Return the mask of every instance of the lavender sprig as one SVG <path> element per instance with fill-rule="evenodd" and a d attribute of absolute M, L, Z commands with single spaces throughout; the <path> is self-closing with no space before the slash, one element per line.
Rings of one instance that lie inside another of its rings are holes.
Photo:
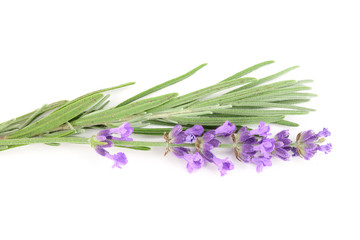
<path fill-rule="evenodd" d="M 73 136 L 93 128 L 98 129 L 104 129 L 117 128 L 127 121 L 134 127 L 134 131 L 150 134 L 157 130 L 150 130 L 143 127 L 149 125 L 168 125 L 172 127 L 178 125 L 188 128 L 194 125 L 201 125 L 206 129 L 213 129 L 221 125 L 227 120 L 233 124 L 240 125 L 254 124 L 261 121 L 291 126 L 298 124 L 284 120 L 286 115 L 295 114 L 305 114 L 314 109 L 294 105 L 308 100 L 315 95 L 303 92 L 312 89 L 304 85 L 310 81 L 300 81 L 290 80 L 280 81 L 268 84 L 267 82 L 275 79 L 296 68 L 295 66 L 269 76 L 258 79 L 245 76 L 256 70 L 274 62 L 267 61 L 248 68 L 231 76 L 213 85 L 179 96 L 176 92 L 150 98 L 145 98 L 150 94 L 183 80 L 191 76 L 207 64 L 203 64 L 180 76 L 155 86 L 132 97 L 113 107 L 107 107 L 109 102 L 109 94 L 104 93 L 115 89 L 119 89 L 135 84 L 132 81 L 115 87 L 98 90 L 79 97 L 71 101 L 61 101 L 50 104 L 46 104 L 32 112 L 0 124 L 0 139 L 47 138 L 53 138 Z M 0 151 L 17 147 L 20 145 L 3 145 Z"/>
<path fill-rule="evenodd" d="M 223 176 L 235 166 L 228 157 L 222 158 L 215 155 L 216 148 L 232 148 L 237 159 L 245 163 L 256 164 L 258 173 L 266 166 L 272 166 L 272 159 L 276 157 L 288 161 L 293 154 L 309 160 L 317 151 L 330 152 L 332 144 L 320 145 L 330 133 L 325 129 L 316 134 L 311 130 L 300 133 L 295 143 L 290 140 L 288 131 L 282 131 L 271 138 L 270 129 L 264 122 L 297 127 L 296 123 L 285 120 L 286 115 L 305 114 L 314 110 L 295 105 L 307 101 L 316 94 L 302 92 L 312 89 L 304 85 L 312 80 L 285 80 L 272 83 L 267 83 L 298 67 L 289 68 L 269 76 L 258 79 L 245 76 L 256 70 L 274 62 L 268 61 L 255 65 L 237 73 L 213 85 L 180 96 L 175 92 L 149 98 L 144 98 L 150 94 L 188 78 L 207 64 L 203 64 L 180 76 L 155 86 L 121 102 L 114 107 L 108 107 L 109 95 L 104 92 L 133 85 L 131 82 L 110 88 L 102 89 L 81 96 L 71 101 L 61 101 L 46 105 L 27 114 L 0 124 L 0 151 L 35 143 L 42 143 L 53 146 L 57 146 L 64 142 L 79 144 L 91 144 L 98 153 L 114 161 L 113 167 L 122 167 L 128 160 L 123 152 L 112 154 L 108 151 L 113 147 L 131 148 L 137 150 L 150 150 L 150 147 L 166 147 L 165 155 L 170 152 L 187 162 L 187 168 L 190 173 L 208 164 L 215 165 Z M 150 142 L 132 141 L 131 133 L 158 135 L 163 135 L 165 142 Z M 89 129 L 100 129 L 99 133 L 91 138 L 75 137 Z M 243 126 L 250 124 L 259 124 L 258 128 L 250 130 Z M 145 128 L 149 125 L 153 126 L 157 125 L 168 126 L 173 128 Z M 227 138 L 232 138 L 233 144 L 222 143 Z M 236 133 L 236 125 L 240 127 Z"/>
<path fill-rule="evenodd" d="M 262 172 L 264 167 L 272 166 L 272 158 L 279 158 L 285 161 L 289 160 L 292 152 L 299 153 L 292 156 L 300 156 L 308 160 L 315 155 L 316 151 L 330 152 L 332 148 L 332 144 L 320 145 L 331 133 L 325 128 L 316 134 L 311 130 L 299 134 L 296 141 L 293 144 L 289 138 L 289 131 L 285 130 L 281 131 L 271 138 L 270 127 L 261 121 L 257 129 L 249 130 L 245 127 L 240 128 L 236 134 L 234 133 L 236 129 L 235 125 L 227 121 L 216 129 L 205 132 L 201 126 L 197 125 L 183 132 L 181 125 L 175 126 L 165 138 L 165 142 L 147 142 L 125 141 L 111 137 L 108 133 L 115 132 L 130 126 L 126 123 L 118 129 L 110 129 L 97 135 L 96 139 L 101 141 L 103 145 L 94 145 L 96 151 L 109 146 L 108 139 L 112 139 L 115 145 L 147 146 L 150 147 L 167 147 L 166 153 L 171 152 L 177 157 L 185 160 L 187 169 L 189 173 L 201 168 L 208 163 L 215 164 L 222 177 L 229 171 L 234 169 L 234 163 L 227 158 L 220 158 L 214 155 L 213 150 L 218 147 L 234 149 L 236 158 L 242 162 L 255 164 L 257 172 Z M 234 144 L 224 144 L 217 137 L 224 139 L 224 136 L 231 137 Z M 115 156 L 103 155 L 116 161 Z M 128 134 L 124 136 L 128 138 Z M 126 131 L 129 133 L 133 131 Z"/>
<path fill-rule="evenodd" d="M 326 128 L 316 134 L 312 129 L 298 134 L 296 142 L 291 142 L 288 130 L 284 130 L 276 134 L 273 138 L 269 138 L 270 134 L 270 128 L 261 122 L 258 128 L 253 130 L 249 130 L 245 127 L 240 128 L 235 135 L 233 124 L 226 122 L 214 130 L 210 130 L 203 133 L 201 126 L 195 126 L 188 131 L 183 131 L 180 125 L 174 127 L 170 137 L 161 142 L 135 141 L 129 136 L 133 133 L 133 128 L 126 122 L 117 128 L 107 129 L 99 131 L 98 134 L 90 138 L 78 137 L 31 138 L 11 139 L 4 139 L 0 140 L 0 147 L 7 146 L 20 146 L 25 144 L 42 143 L 59 143 L 64 142 L 78 144 L 89 144 L 94 148 L 97 153 L 114 161 L 113 167 L 120 168 L 128 162 L 126 156 L 122 151 L 115 154 L 110 154 L 106 149 L 113 147 L 120 147 L 131 148 L 137 150 L 150 150 L 150 147 L 163 147 L 170 150 L 177 157 L 185 160 L 189 172 L 202 168 L 207 163 L 214 164 L 223 177 L 229 171 L 234 169 L 234 164 L 228 158 L 218 158 L 212 151 L 216 148 L 227 148 L 232 149 L 235 153 L 236 158 L 242 162 L 255 164 L 258 172 L 262 171 L 264 167 L 271 166 L 273 158 L 279 158 L 286 161 L 290 159 L 291 153 L 295 153 L 291 156 L 299 156 L 308 160 L 314 156 L 318 150 L 327 153 L 331 152 L 332 146 L 330 143 L 321 145 L 331 134 Z M 232 144 L 221 143 L 226 138 L 219 132 L 231 134 Z M 187 141 L 187 136 L 195 135 L 195 140 Z M 120 136 L 114 136 L 115 133 Z M 219 133 L 218 137 L 215 133 Z"/>

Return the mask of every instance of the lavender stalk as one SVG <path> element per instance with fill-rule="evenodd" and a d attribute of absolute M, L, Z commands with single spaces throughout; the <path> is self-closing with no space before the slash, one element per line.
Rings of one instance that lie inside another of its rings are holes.
<path fill-rule="evenodd" d="M 145 98 L 159 90 L 179 82 L 191 76 L 207 64 L 203 64 L 180 76 L 155 86 L 132 97 L 111 108 L 107 108 L 109 94 L 105 94 L 105 92 L 133 85 L 134 82 L 126 83 L 115 87 L 98 90 L 79 97 L 71 101 L 62 101 L 45 105 L 27 114 L 0 124 L 0 151 L 6 150 L 33 143 L 42 139 L 43 143 L 54 146 L 61 142 L 68 141 L 76 141 L 73 137 L 90 129 L 106 129 L 117 128 L 127 121 L 134 129 L 134 133 L 141 134 L 161 135 L 165 132 L 169 133 L 173 126 L 180 125 L 185 128 L 190 128 L 194 125 L 201 125 L 206 131 L 214 129 L 227 121 L 240 126 L 259 123 L 260 121 L 288 126 L 297 126 L 298 124 L 285 120 L 286 115 L 306 114 L 314 110 L 296 105 L 309 100 L 314 94 L 303 92 L 312 89 L 306 85 L 311 80 L 286 80 L 268 84 L 269 81 L 273 80 L 298 67 L 292 67 L 266 77 L 258 79 L 245 76 L 256 70 L 274 62 L 267 61 L 248 68 L 229 77 L 211 86 L 180 96 L 176 93 L 171 93 L 155 97 Z M 206 142 L 203 154 L 208 154 L 207 149 L 217 141 Z M 162 126 L 159 128 L 147 128 L 147 126 Z M 186 150 L 178 148 L 179 152 Z M 80 143 L 84 139 L 79 138 Z M 144 150 L 147 146 L 141 146 Z"/>

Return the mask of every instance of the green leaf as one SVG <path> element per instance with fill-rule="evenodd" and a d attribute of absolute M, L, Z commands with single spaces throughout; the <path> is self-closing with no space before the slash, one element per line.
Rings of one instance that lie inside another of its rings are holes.
<path fill-rule="evenodd" d="M 274 116 L 285 115 L 301 115 L 309 113 L 307 111 L 287 110 L 261 110 L 241 109 L 219 109 L 217 110 L 213 110 L 214 113 L 229 114 L 233 115 L 246 116 Z"/>
<path fill-rule="evenodd" d="M 27 120 L 23 122 L 19 128 L 20 129 L 21 129 L 25 127 L 31 123 L 32 121 L 33 123 L 33 120 L 41 114 L 46 107 L 47 105 L 45 104 L 44 106 L 37 110 L 27 119 L 25 119 Z"/>
<path fill-rule="evenodd" d="M 70 130 L 66 130 L 54 132 L 54 133 L 45 134 L 41 137 L 45 137 L 56 138 L 63 137 L 71 135 L 78 133 L 78 131 L 74 129 Z"/>
<path fill-rule="evenodd" d="M 19 124 L 18 126 L 20 126 L 20 124 L 19 123 L 26 121 L 26 120 L 39 110 L 36 110 L 11 120 L 5 122 L 0 124 L 0 130 L 1 132 L 5 131 L 9 131 L 10 126 L 11 128 L 15 125 Z M 70 101 L 64 100 L 56 102 L 46 105 L 42 110 L 38 112 L 38 115 L 42 114 L 46 112 L 62 106 L 68 103 Z"/>
<path fill-rule="evenodd" d="M 274 63 L 274 61 L 266 61 L 261 63 L 260 63 L 248 68 L 237 73 L 223 80 L 222 82 L 232 80 L 236 78 L 240 78 L 260 68 L 267 65 Z"/>
<path fill-rule="evenodd" d="M 53 146 L 59 146 L 62 144 L 58 143 L 45 143 L 46 145 Z"/>
<path fill-rule="evenodd" d="M 300 125 L 298 124 L 297 123 L 285 120 L 279 120 L 281 121 L 273 122 L 280 125 L 281 125 L 293 127 L 296 127 Z"/>
<path fill-rule="evenodd" d="M 162 89 L 177 83 L 191 76 L 195 73 L 202 68 L 208 64 L 206 63 L 204 63 L 190 71 L 178 77 L 165 82 L 161 84 L 155 86 L 132 97 L 128 99 L 116 106 L 117 107 L 123 106 L 130 103 L 135 101 L 154 92 L 158 91 Z"/>
<path fill-rule="evenodd" d="M 40 133 L 44 133 L 65 123 L 69 121 L 88 109 L 88 108 L 97 103 L 104 95 L 99 93 L 100 94 L 91 95 L 87 97 L 81 99 L 77 101 L 73 101 L 60 108 L 49 115 L 8 136 L 8 138 L 20 138 L 29 137 L 40 134 Z"/>
<path fill-rule="evenodd" d="M 125 87 L 131 85 L 135 84 L 135 82 L 130 82 L 126 83 L 112 87 L 108 88 L 106 88 L 94 91 L 81 96 L 71 101 L 70 103 L 78 101 L 82 99 L 87 98 L 90 96 L 95 95 L 99 93 L 102 93 L 108 91 L 117 89 Z"/>
<path fill-rule="evenodd" d="M 240 108 L 245 107 L 251 107 L 270 108 L 281 108 L 298 110 L 303 111 L 315 111 L 314 109 L 303 107 L 293 105 L 289 104 L 276 103 L 268 102 L 252 102 L 238 101 L 240 102 L 235 102 L 231 104 L 236 108 L 236 107 Z"/>
<path fill-rule="evenodd" d="M 279 72 L 261 79 L 258 80 L 236 89 L 228 93 L 230 93 L 235 92 L 241 90 L 248 89 L 253 87 L 264 83 L 275 79 L 299 67 L 297 66 L 293 66 L 295 67 L 291 67 Z"/>
<path fill-rule="evenodd" d="M 186 124 L 195 125 L 197 124 L 211 126 L 219 126 L 221 125 L 227 120 L 234 124 L 239 125 L 253 124 L 257 124 L 261 121 L 269 123 L 274 122 L 280 121 L 285 117 L 283 116 L 279 116 L 249 117 L 198 117 L 194 118 L 178 117 L 174 116 L 169 119 L 174 120 L 180 124 Z"/>
<path fill-rule="evenodd" d="M 103 105 L 104 101 L 106 105 L 109 101 L 105 102 L 109 97 L 110 97 L 110 94 L 105 95 L 100 101 L 99 101 L 93 106 L 91 108 L 87 110 L 85 114 L 91 113 L 93 111 L 97 110 L 101 108 L 101 109 L 105 106 Z"/>
<path fill-rule="evenodd" d="M 0 151 L 8 149 L 8 146 L 4 145 L 2 146 L 0 146 Z"/>
<path fill-rule="evenodd" d="M 177 93 L 173 93 L 169 94 L 166 94 L 158 97 L 146 99 L 131 103 L 121 107 L 104 110 L 95 112 L 87 115 L 76 120 L 70 123 L 74 126 L 90 126 L 99 124 L 103 124 L 115 121 L 121 121 L 121 119 L 130 116 L 141 113 L 165 103 L 171 99 L 177 96 Z"/>
<path fill-rule="evenodd" d="M 152 135 L 163 135 L 165 131 L 167 134 L 173 128 L 134 128 L 134 134 Z"/>
<path fill-rule="evenodd" d="M 288 100 L 283 100 L 271 101 L 271 102 L 283 104 L 296 104 L 301 103 L 308 102 L 311 100 L 309 99 L 286 99 Z"/>
<path fill-rule="evenodd" d="M 270 102 L 287 100 L 298 99 L 303 99 L 307 97 L 314 97 L 318 96 L 316 94 L 308 93 L 288 93 L 284 94 L 270 93 L 271 94 L 267 94 L 246 98 L 247 101 L 261 101 Z"/>
<path fill-rule="evenodd" d="M 203 98 L 210 95 L 220 91 L 225 90 L 229 88 L 247 83 L 256 80 L 255 78 L 240 78 L 238 79 L 233 79 L 225 82 L 221 82 L 211 86 L 195 91 L 185 95 L 180 96 L 157 108 L 152 109 L 150 112 L 157 112 L 161 111 L 191 102 L 201 98 Z"/>
<path fill-rule="evenodd" d="M 217 104 L 232 104 L 232 103 L 240 100 L 241 99 L 245 99 L 251 96 L 257 96 L 261 93 L 265 93 L 273 91 L 278 91 L 278 88 L 282 87 L 287 86 L 297 81 L 293 80 L 288 80 L 286 81 L 282 81 L 257 87 L 254 87 L 250 89 L 246 89 L 241 91 L 233 92 L 229 94 L 226 94 L 216 97 L 202 101 L 190 106 L 190 108 L 196 108 L 214 105 Z"/>

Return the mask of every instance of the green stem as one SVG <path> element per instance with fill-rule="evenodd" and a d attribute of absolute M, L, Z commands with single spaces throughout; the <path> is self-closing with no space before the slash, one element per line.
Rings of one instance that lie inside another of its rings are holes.
<path fill-rule="evenodd" d="M 166 142 L 157 142 L 139 141 L 119 141 L 113 140 L 114 145 L 117 146 L 117 145 L 122 146 L 138 146 L 157 147 L 168 147 L 166 146 L 173 147 L 195 147 L 195 143 L 191 143 L 175 144 L 171 143 L 167 144 Z M 222 148 L 234 148 L 234 144 L 221 144 L 217 147 Z"/>
<path fill-rule="evenodd" d="M 31 138 L 9 139 L 0 139 L 0 146 L 21 145 L 40 143 L 62 143 L 85 144 L 89 144 L 89 139 L 81 137 L 63 137 L 59 138 Z M 195 144 L 191 143 L 175 144 L 171 143 L 167 144 L 166 142 L 159 142 L 137 141 L 121 141 L 113 140 L 114 146 L 132 146 L 139 147 L 137 146 L 146 147 L 168 147 L 166 146 L 175 147 L 195 147 Z M 234 144 L 220 144 L 218 148 L 234 148 Z"/>

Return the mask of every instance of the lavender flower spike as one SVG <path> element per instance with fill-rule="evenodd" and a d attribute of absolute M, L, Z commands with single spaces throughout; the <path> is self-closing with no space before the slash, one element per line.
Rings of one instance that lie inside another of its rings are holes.
<path fill-rule="evenodd" d="M 329 143 L 325 145 L 320 145 L 320 143 L 324 142 L 326 137 L 330 136 L 332 134 L 327 130 L 329 129 L 324 128 L 323 130 L 316 134 L 313 130 L 309 130 L 298 134 L 297 139 L 295 144 L 296 148 L 296 151 L 298 155 L 308 160 L 314 156 L 317 151 L 322 151 L 326 154 L 330 152 L 333 146 Z"/>
<path fill-rule="evenodd" d="M 197 138 L 197 140 L 195 144 L 197 150 L 201 155 L 204 158 L 208 161 L 211 162 L 213 162 L 214 155 L 211 151 L 212 149 L 217 147 L 220 145 L 220 141 L 216 139 L 216 137 L 215 130 L 210 130 L 203 135 L 202 138 Z"/>
<path fill-rule="evenodd" d="M 181 144 L 185 143 L 187 138 L 187 134 L 183 131 L 182 132 L 182 127 L 181 125 L 177 125 L 172 128 L 173 129 L 169 132 L 168 136 L 165 132 L 164 134 L 164 138 L 167 143 Z M 187 154 L 191 151 L 187 148 L 183 147 L 170 147 L 168 146 L 166 151 L 165 154 L 165 155 L 169 152 L 171 151 L 176 157 L 180 158 L 184 158 L 185 154 Z"/>
<path fill-rule="evenodd" d="M 133 131 L 133 129 L 128 122 L 124 122 L 121 126 L 117 128 L 107 129 L 99 131 L 97 135 L 92 137 L 90 141 L 91 141 L 91 144 L 93 148 L 94 146 L 96 152 L 101 155 L 113 160 L 114 161 L 113 168 L 117 167 L 121 169 L 121 166 L 126 165 L 128 161 L 126 156 L 123 152 L 119 152 L 115 154 L 111 154 L 104 148 L 110 148 L 114 145 L 113 144 L 111 140 L 113 140 L 132 141 L 132 138 L 128 138 Z M 119 137 L 115 137 L 111 135 L 113 134 L 118 134 L 121 136 Z"/>
<path fill-rule="evenodd" d="M 279 158 L 285 161 L 289 160 L 289 159 L 291 155 L 289 152 L 292 148 L 290 145 L 291 144 L 291 140 L 289 138 L 289 130 L 283 130 L 275 135 L 274 140 L 275 138 L 275 148 L 273 152 L 272 151 L 272 156 L 278 157 Z"/>
<path fill-rule="evenodd" d="M 257 152 L 254 148 L 254 145 L 258 143 L 257 139 L 253 136 L 251 135 L 250 131 L 247 130 L 246 127 L 242 127 L 238 132 L 236 135 L 231 135 L 233 136 L 233 140 L 236 145 L 234 149 L 236 157 L 238 160 L 243 161 L 247 163 L 250 162 L 251 158 L 254 157 Z"/>

